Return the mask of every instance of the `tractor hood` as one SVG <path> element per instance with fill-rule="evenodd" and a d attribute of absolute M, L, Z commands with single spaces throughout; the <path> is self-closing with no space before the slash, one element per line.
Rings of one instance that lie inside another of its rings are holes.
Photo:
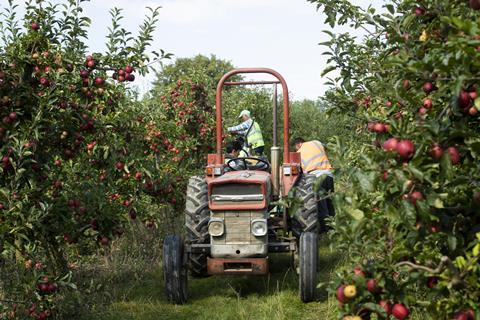
<path fill-rule="evenodd" d="M 208 182 L 209 206 L 211 210 L 258 210 L 265 209 L 268 205 L 270 201 L 271 191 L 271 177 L 268 172 L 258 171 L 247 171 L 239 171 L 229 172 Z"/>

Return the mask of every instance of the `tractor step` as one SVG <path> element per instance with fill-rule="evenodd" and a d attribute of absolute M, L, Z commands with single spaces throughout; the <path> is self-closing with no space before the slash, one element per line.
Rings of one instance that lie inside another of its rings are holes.
<path fill-rule="evenodd" d="M 207 258 L 207 267 L 208 273 L 212 275 L 217 274 L 231 274 L 236 275 L 244 274 L 263 275 L 268 273 L 268 258 L 252 258 L 234 259 L 212 258 Z"/>

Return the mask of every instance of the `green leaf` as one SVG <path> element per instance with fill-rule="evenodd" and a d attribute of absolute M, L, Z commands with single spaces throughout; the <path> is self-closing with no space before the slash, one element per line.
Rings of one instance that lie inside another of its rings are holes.
<path fill-rule="evenodd" d="M 444 205 L 442 200 L 438 198 L 436 199 L 435 200 L 433 206 L 438 209 L 440 209 L 444 208 Z"/>
<path fill-rule="evenodd" d="M 392 4 L 388 4 L 384 7 L 386 7 L 388 11 L 392 14 L 396 13 L 395 12 L 394 6 Z"/>
<path fill-rule="evenodd" d="M 347 207 L 346 209 L 349 215 L 353 217 L 356 220 L 362 220 L 364 217 L 364 212 L 358 209 L 354 209 L 350 207 Z"/>
<path fill-rule="evenodd" d="M 355 175 L 359 182 L 363 192 L 372 192 L 374 188 L 372 183 L 375 173 L 373 172 L 368 173 L 370 174 L 364 174 L 363 172 L 359 171 L 357 171 Z"/>
<path fill-rule="evenodd" d="M 472 252 L 474 257 L 479 256 L 480 254 L 480 243 L 478 244 L 476 244 L 473 249 Z"/>
<path fill-rule="evenodd" d="M 456 265 L 460 268 L 462 268 L 466 266 L 466 261 L 464 257 L 462 256 L 460 256 L 455 259 L 455 261 Z"/>
<path fill-rule="evenodd" d="M 420 181 L 422 182 L 424 180 L 424 176 L 423 172 L 416 168 L 412 166 L 410 166 L 410 170 L 414 176 L 416 178 Z"/>
<path fill-rule="evenodd" d="M 474 104 L 476 108 L 476 109 L 480 111 L 480 97 L 479 97 L 475 99 Z"/>
<path fill-rule="evenodd" d="M 451 251 L 455 251 L 455 250 L 457 247 L 457 238 L 455 236 L 449 235 L 448 238 L 447 242 L 448 242 L 449 247 Z"/>
<path fill-rule="evenodd" d="M 441 173 L 446 179 L 451 181 L 453 178 L 453 168 L 449 155 L 445 153 L 442 157 L 440 164 Z"/>
<path fill-rule="evenodd" d="M 326 68 L 325 68 L 321 74 L 322 77 L 334 70 L 336 69 L 336 66 L 330 66 Z"/>
<path fill-rule="evenodd" d="M 367 303 L 363 304 L 363 307 L 378 314 L 382 316 L 382 318 L 387 318 L 388 316 L 384 308 L 377 304 L 369 302 L 370 303 Z"/>

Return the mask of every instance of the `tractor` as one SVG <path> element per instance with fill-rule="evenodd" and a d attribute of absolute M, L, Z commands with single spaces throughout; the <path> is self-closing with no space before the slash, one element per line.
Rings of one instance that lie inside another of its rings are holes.
<path fill-rule="evenodd" d="M 293 257 L 293 264 L 299 278 L 299 297 L 304 302 L 309 302 L 315 299 L 319 226 L 317 210 L 317 198 L 314 190 L 315 176 L 302 173 L 300 154 L 289 150 L 289 95 L 287 85 L 283 77 L 275 70 L 264 68 L 239 68 L 226 73 L 218 83 L 216 94 L 216 153 L 208 155 L 204 175 L 190 177 L 187 187 L 185 217 L 186 239 L 179 235 L 169 235 L 164 239 L 163 250 L 163 265 L 165 292 L 170 302 L 177 304 L 187 303 L 187 287 L 188 273 L 194 277 L 202 277 L 210 275 L 265 275 L 269 273 L 269 253 L 290 252 Z M 230 159 L 226 164 L 222 149 L 222 91 L 225 86 L 269 84 L 274 84 L 273 115 L 273 143 L 269 160 L 265 157 L 254 157 Z M 283 159 L 280 158 L 281 150 L 277 143 L 277 84 L 282 86 L 283 108 Z M 270 81 L 228 81 L 232 76 L 241 74 L 271 74 L 276 80 Z M 285 199 L 292 191 L 299 204 L 294 212 L 289 212 L 289 208 L 279 205 L 279 200 Z"/>

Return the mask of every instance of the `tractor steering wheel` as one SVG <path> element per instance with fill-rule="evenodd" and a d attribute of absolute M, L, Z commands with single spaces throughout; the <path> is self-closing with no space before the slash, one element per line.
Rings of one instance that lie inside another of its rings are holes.
<path fill-rule="evenodd" d="M 240 158 L 233 158 L 231 159 L 226 163 L 227 167 L 233 171 L 250 170 L 263 170 L 268 171 L 270 168 L 270 164 L 266 160 L 254 157 L 242 157 Z M 247 160 L 251 160 L 259 162 L 260 162 L 264 165 L 262 167 L 258 167 L 258 162 L 254 165 L 250 164 L 248 164 Z M 241 168 L 235 167 L 234 168 L 233 164 L 237 164 L 236 160 L 239 160 L 243 165 Z"/>

